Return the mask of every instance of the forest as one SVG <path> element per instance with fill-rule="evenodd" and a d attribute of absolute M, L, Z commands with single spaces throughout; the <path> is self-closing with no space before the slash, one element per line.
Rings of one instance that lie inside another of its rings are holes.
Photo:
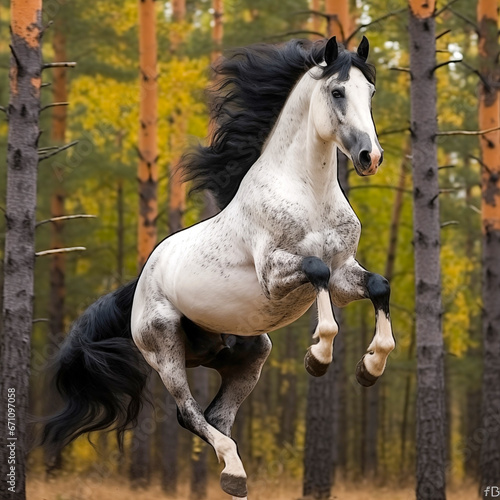
<path fill-rule="evenodd" d="M 217 210 L 207 192 L 191 192 L 177 169 L 183 153 L 211 136 L 214 127 L 209 115 L 206 90 L 215 78 L 210 68 L 226 50 L 255 43 L 279 43 L 298 38 L 317 40 L 333 36 L 352 51 L 366 35 L 371 46 L 368 60 L 377 70 L 372 112 L 385 158 L 376 176 L 360 177 L 347 157 L 339 158 L 339 183 L 363 226 L 356 259 L 366 268 L 387 278 L 391 285 L 390 308 L 396 348 L 389 357 L 385 372 L 373 387 L 361 387 L 355 377 L 356 364 L 373 336 L 374 312 L 369 300 L 356 301 L 334 312 L 340 329 L 334 345 L 334 361 L 324 377 L 312 378 L 303 367 L 317 318 L 314 308 L 297 321 L 269 335 L 274 346 L 255 389 L 240 408 L 232 433 L 248 474 L 249 499 L 473 499 L 500 496 L 500 56 L 498 0 L 450 0 L 446 2 L 415 0 L 140 0 L 14 0 L 0 5 L 0 170 L 1 346 L 1 498 L 57 500 L 152 498 L 202 499 L 231 498 L 221 492 L 217 480 L 221 467 L 211 447 L 177 424 L 175 403 L 155 372 L 146 383 L 152 403 L 142 407 L 137 427 L 126 432 L 122 450 L 113 431 L 81 436 L 55 456 L 35 444 L 41 416 L 51 415 L 61 404 L 52 380 L 57 350 L 74 320 L 98 298 L 135 278 L 155 245 L 169 235 L 213 215 Z M 39 86 L 27 102 L 30 125 L 23 128 L 27 108 L 18 113 L 12 100 L 23 91 L 11 83 L 26 76 L 19 57 L 36 57 L 15 48 L 21 33 L 16 23 L 30 5 L 36 7 L 39 36 L 25 42 L 34 50 L 42 39 L 38 73 L 29 78 Z M 11 387 L 17 387 L 17 491 L 8 491 L 7 402 Z M 219 374 L 204 367 L 187 369 L 194 398 L 205 408 L 219 388 Z M 31 185 L 23 176 L 9 184 L 7 175 L 22 175 L 11 141 L 27 142 L 36 135 Z M 32 218 L 13 236 L 9 198 L 30 207 Z M 27 297 L 25 308 L 13 319 L 9 308 Z M 8 284 L 18 270 L 18 289 Z M 11 264 L 11 253 L 20 256 L 17 265 Z M 21 231 L 33 233 L 29 245 Z"/>

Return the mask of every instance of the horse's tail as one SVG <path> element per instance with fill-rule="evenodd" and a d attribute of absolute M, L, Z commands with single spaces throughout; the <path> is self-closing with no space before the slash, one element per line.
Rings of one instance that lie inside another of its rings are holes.
<path fill-rule="evenodd" d="M 65 404 L 62 410 L 46 420 L 43 431 L 42 443 L 54 454 L 60 451 L 63 447 L 82 434 L 97 430 L 116 428 L 120 442 L 126 429 L 137 422 L 137 418 L 143 402 L 143 393 L 149 370 L 144 359 L 132 340 L 130 321 L 132 305 L 137 279 L 121 288 L 102 297 L 89 307 L 74 323 L 59 352 L 55 363 L 56 367 L 55 382 Z"/>

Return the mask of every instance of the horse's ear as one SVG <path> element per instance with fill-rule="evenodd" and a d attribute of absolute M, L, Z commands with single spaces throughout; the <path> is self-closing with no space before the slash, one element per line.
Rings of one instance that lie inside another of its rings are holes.
<path fill-rule="evenodd" d="M 336 36 L 333 36 L 333 37 L 329 39 L 326 45 L 324 54 L 324 58 L 327 66 L 331 65 L 337 58 L 338 56 L 338 47 L 336 39 Z"/>
<path fill-rule="evenodd" d="M 364 35 L 362 39 L 362 40 L 358 47 L 357 52 L 358 56 L 365 61 L 366 61 L 369 53 L 369 44 L 368 40 Z"/>

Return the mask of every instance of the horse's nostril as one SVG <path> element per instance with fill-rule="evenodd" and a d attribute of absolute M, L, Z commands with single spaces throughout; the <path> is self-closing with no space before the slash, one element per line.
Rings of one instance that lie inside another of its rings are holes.
<path fill-rule="evenodd" d="M 362 150 L 359 154 L 359 161 L 361 165 L 361 166 L 366 168 L 370 166 L 371 164 L 371 156 L 370 151 L 366 150 Z"/>

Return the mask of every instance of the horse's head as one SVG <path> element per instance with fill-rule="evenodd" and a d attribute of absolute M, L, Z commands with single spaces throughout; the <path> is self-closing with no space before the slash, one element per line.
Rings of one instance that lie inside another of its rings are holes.
<path fill-rule="evenodd" d="M 335 36 L 327 42 L 324 52 L 325 65 L 320 66 L 321 74 L 312 95 L 311 106 L 312 118 L 317 132 L 323 140 L 336 143 L 340 150 L 351 159 L 358 174 L 363 176 L 375 174 L 383 159 L 383 151 L 378 141 L 371 110 L 371 100 L 375 91 L 375 73 L 373 67 L 366 63 L 369 50 L 369 41 L 364 37 L 356 52 L 350 52 L 338 46 Z"/>

